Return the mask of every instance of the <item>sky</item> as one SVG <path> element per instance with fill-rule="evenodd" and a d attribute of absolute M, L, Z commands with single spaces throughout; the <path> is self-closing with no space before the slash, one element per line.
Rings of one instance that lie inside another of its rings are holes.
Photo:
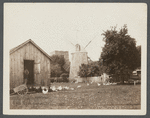
<path fill-rule="evenodd" d="M 147 5 L 143 3 L 111 3 L 113 4 L 107 3 L 4 3 L 4 39 L 7 43 L 9 50 L 19 45 L 29 39 L 32 40 L 46 52 L 49 53 L 56 50 L 69 51 L 69 58 L 71 61 L 71 55 L 75 50 L 74 45 L 77 43 L 84 47 L 92 40 L 92 42 L 84 49 L 88 52 L 88 56 L 94 61 L 99 60 L 100 55 L 102 51 L 102 48 L 105 44 L 103 40 L 104 36 L 101 34 L 112 26 L 117 26 L 117 29 L 120 29 L 126 23 L 128 28 L 128 33 L 131 37 L 136 39 L 137 45 L 142 45 L 143 41 L 147 41 Z"/>

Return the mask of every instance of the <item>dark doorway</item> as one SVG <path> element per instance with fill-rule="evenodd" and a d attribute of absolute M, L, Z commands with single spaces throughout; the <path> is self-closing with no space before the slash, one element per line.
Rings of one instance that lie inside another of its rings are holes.
<path fill-rule="evenodd" d="M 33 85 L 34 83 L 34 60 L 24 60 L 24 69 L 25 71 L 25 67 L 29 72 L 29 74 L 27 80 L 27 85 Z"/>

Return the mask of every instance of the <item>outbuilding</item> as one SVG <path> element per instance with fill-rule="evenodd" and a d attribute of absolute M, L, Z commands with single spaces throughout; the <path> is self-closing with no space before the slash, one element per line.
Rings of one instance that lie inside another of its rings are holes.
<path fill-rule="evenodd" d="M 50 65 L 51 59 L 49 55 L 44 51 L 36 44 L 30 39 L 20 45 L 10 50 L 10 88 L 13 88 L 25 83 L 24 75 L 24 71 L 26 67 L 29 72 L 27 83 L 27 85 L 36 86 L 48 86 L 50 83 L 50 75 L 51 77 Z"/>

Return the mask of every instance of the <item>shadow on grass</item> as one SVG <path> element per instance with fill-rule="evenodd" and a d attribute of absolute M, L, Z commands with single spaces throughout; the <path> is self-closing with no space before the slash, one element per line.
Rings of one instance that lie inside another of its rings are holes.
<path fill-rule="evenodd" d="M 117 85 L 134 85 L 134 83 L 117 83 Z M 136 83 L 136 85 L 141 85 L 141 83 Z"/>

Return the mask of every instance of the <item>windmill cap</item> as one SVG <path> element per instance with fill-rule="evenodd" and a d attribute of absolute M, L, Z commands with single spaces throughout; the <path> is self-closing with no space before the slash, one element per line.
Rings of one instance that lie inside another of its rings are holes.
<path fill-rule="evenodd" d="M 75 51 L 86 52 L 87 52 L 81 45 L 77 44 L 75 45 L 76 49 Z"/>

